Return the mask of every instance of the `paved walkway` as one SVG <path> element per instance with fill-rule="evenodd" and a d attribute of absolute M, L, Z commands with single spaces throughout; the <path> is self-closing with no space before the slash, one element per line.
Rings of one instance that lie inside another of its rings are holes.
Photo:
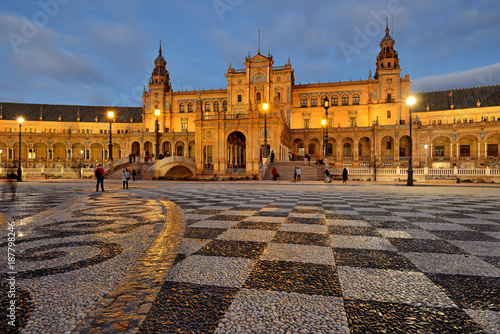
<path fill-rule="evenodd" d="M 129 191 L 122 190 L 119 182 L 107 182 L 104 193 L 96 192 L 92 181 L 64 181 L 60 182 L 27 182 L 19 185 L 16 200 L 1 202 L 2 233 L 0 256 L 7 258 L 7 222 L 16 221 L 16 325 L 23 333 L 411 333 L 500 333 L 500 187 L 444 186 L 406 187 L 395 184 L 326 184 L 317 182 L 293 184 L 286 182 L 132 182 Z M 2 295 L 1 332 L 16 332 L 6 323 L 8 295 Z M 7 270 L 2 270 L 2 291 L 10 289 Z"/>

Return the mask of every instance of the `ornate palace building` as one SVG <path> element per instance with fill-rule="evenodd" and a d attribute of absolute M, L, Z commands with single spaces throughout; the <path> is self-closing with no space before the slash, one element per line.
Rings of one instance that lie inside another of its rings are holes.
<path fill-rule="evenodd" d="M 90 165 L 108 162 L 110 136 L 114 161 L 126 159 L 133 153 L 140 159 L 159 154 L 177 157 L 158 167 L 157 175 L 181 174 L 199 178 L 210 178 L 216 175 L 256 176 L 263 161 L 265 139 L 268 144 L 268 153 L 273 149 L 277 161 L 286 161 L 291 151 L 298 159 L 309 153 L 313 160 L 323 158 L 326 152 L 330 166 L 337 167 L 364 168 L 407 167 L 410 154 L 410 118 L 412 122 L 413 165 L 422 168 L 427 161 L 429 168 L 485 168 L 498 162 L 500 138 L 500 86 L 493 86 L 414 94 L 417 102 L 410 110 L 406 100 L 410 93 L 410 75 L 402 76 L 397 52 L 387 27 L 377 56 L 375 74 L 370 71 L 367 80 L 310 84 L 296 84 L 291 62 L 276 67 L 272 55 L 247 55 L 243 68 L 235 69 L 230 63 L 226 73 L 227 89 L 173 92 L 165 60 L 160 46 L 148 87 L 143 91 L 143 107 L 118 107 L 0 103 L 0 164 L 4 167 L 15 167 L 19 159 L 19 125 L 16 120 L 19 116 L 25 117 L 21 129 L 21 159 L 23 168 L 72 168 L 79 164 Z M 106 113 L 114 110 L 114 118 L 109 120 Z M 329 109 L 324 108 L 324 99 L 329 100 Z M 264 111 L 263 104 L 268 102 L 269 108 Z"/>

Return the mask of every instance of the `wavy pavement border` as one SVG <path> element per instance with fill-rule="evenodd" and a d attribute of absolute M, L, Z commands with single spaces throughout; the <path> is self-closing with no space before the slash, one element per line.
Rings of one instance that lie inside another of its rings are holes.
<path fill-rule="evenodd" d="M 159 200 L 166 209 L 166 222 L 162 230 L 157 237 L 127 273 L 125 278 L 121 280 L 115 288 L 103 298 L 89 314 L 75 328 L 71 333 L 135 333 L 147 315 L 151 306 L 160 290 L 177 255 L 186 226 L 186 222 L 181 209 L 173 202 Z"/>

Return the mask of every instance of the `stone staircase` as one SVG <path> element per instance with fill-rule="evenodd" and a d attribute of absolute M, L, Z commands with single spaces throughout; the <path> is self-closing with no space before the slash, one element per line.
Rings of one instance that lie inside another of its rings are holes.
<path fill-rule="evenodd" d="M 265 175 L 264 176 L 264 180 L 273 180 L 271 172 L 273 167 L 275 167 L 280 175 L 279 180 L 287 180 L 291 181 L 293 179 L 295 167 L 299 167 L 301 170 L 301 181 L 320 181 L 324 180 L 324 174 L 325 165 L 315 165 L 315 161 L 311 161 L 311 165 L 304 165 L 304 161 L 288 161 L 286 162 L 276 162 L 270 163 Z"/>
<path fill-rule="evenodd" d="M 143 170 L 143 169 L 146 164 L 146 168 L 152 167 L 150 166 L 153 164 L 149 163 L 134 162 L 132 163 L 127 163 L 119 166 L 115 168 L 112 172 L 108 172 L 105 176 L 105 178 L 110 179 L 120 179 L 121 181 L 121 175 L 123 171 L 124 167 L 127 167 L 131 175 L 130 180 L 132 180 L 132 170 L 135 170 L 137 175 L 136 176 L 136 180 L 142 180 L 144 175 Z"/>

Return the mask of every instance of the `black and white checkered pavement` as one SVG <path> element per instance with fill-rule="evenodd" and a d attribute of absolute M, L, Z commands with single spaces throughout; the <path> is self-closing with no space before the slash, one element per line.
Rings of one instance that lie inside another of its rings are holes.
<path fill-rule="evenodd" d="M 478 197 L 423 195 L 402 196 L 397 194 L 329 192 L 214 190 L 206 194 L 194 189 L 158 190 L 157 196 L 173 201 L 183 209 L 187 225 L 180 253 L 140 330 L 141 333 L 165 332 L 214 333 L 379 333 L 500 333 L 500 198 L 484 196 Z"/>

